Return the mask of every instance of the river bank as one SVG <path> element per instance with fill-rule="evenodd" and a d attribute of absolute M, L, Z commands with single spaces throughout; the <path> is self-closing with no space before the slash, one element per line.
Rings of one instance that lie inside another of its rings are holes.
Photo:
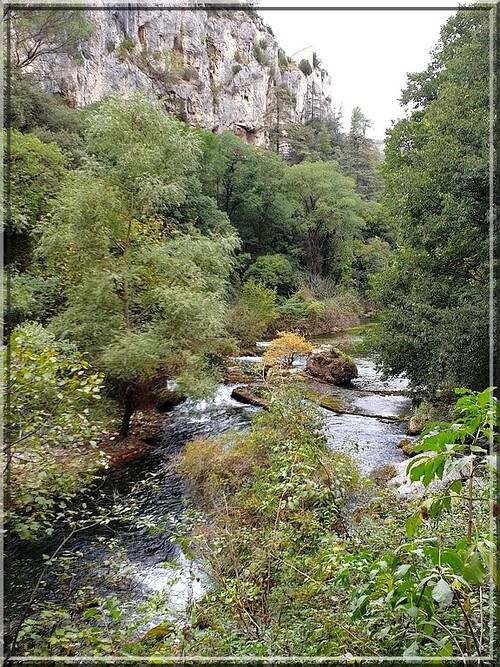
<path fill-rule="evenodd" d="M 109 445 L 110 453 L 114 450 L 115 466 L 107 472 L 103 498 L 99 503 L 108 503 L 111 517 L 116 506 L 134 506 L 134 518 L 111 518 L 109 526 L 85 531 L 73 537 L 64 556 L 73 560 L 71 584 L 77 592 L 91 585 L 94 599 L 116 599 L 130 609 L 130 628 L 136 621 L 135 635 L 165 621 L 182 623 L 197 596 L 201 595 L 199 566 L 182 552 L 193 521 L 184 519 L 178 524 L 190 495 L 175 468 L 175 462 L 186 443 L 194 439 L 220 435 L 232 429 L 242 433 L 249 429 L 252 417 L 260 411 L 257 407 L 239 403 L 230 397 L 235 384 L 222 384 L 211 399 L 198 401 L 188 399 L 165 414 L 140 415 L 135 436 L 116 447 L 112 440 Z M 411 400 L 404 395 L 405 383 L 401 381 L 382 382 L 370 358 L 359 355 L 354 357 L 359 369 L 359 377 L 347 388 L 328 387 L 328 393 L 351 410 L 356 409 L 366 413 L 355 415 L 319 408 L 329 448 L 353 454 L 364 475 L 376 474 L 376 470 L 403 462 L 406 458 L 397 445 L 405 433 L 405 420 L 409 414 Z M 14 568 L 14 586 L 12 591 L 19 609 L 28 597 L 34 573 L 40 570 L 43 553 L 51 554 L 57 544 L 49 541 L 35 550 L 27 545 L 27 551 L 19 553 Z M 318 339 L 315 344 L 334 344 L 349 351 L 358 338 L 359 331 Z M 44 605 L 47 598 L 63 604 L 57 577 L 50 577 L 39 593 L 39 603 Z M 158 596 L 162 599 L 161 608 L 149 622 L 136 611 Z M 254 366 L 259 358 L 240 358 L 241 365 Z M 263 342 L 256 351 L 266 349 Z M 388 422 L 383 416 L 396 418 Z"/>

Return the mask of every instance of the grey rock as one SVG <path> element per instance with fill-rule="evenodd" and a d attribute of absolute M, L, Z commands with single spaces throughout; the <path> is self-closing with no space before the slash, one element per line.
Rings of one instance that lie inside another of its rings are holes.
<path fill-rule="evenodd" d="M 75 60 L 65 54 L 46 55 L 34 61 L 30 70 L 35 79 L 45 90 L 67 97 L 75 108 L 88 105 L 113 93 L 125 97 L 138 91 L 154 98 L 162 98 L 167 111 L 190 124 L 219 133 L 230 129 L 251 144 L 265 144 L 268 139 L 265 127 L 272 105 L 272 89 L 274 85 L 286 85 L 297 98 L 292 120 L 303 123 L 313 117 L 327 119 L 332 117 L 330 86 L 332 81 L 326 71 L 316 67 L 307 77 L 293 64 L 281 70 L 278 63 L 278 44 L 258 14 L 238 10 L 162 9 L 158 2 L 158 9 L 143 10 L 137 5 L 129 9 L 108 9 L 89 11 L 88 16 L 96 25 L 93 34 L 82 44 L 80 58 Z M 257 61 L 255 47 L 265 42 L 266 64 Z M 178 0 L 174 4 L 189 6 L 194 3 Z"/>

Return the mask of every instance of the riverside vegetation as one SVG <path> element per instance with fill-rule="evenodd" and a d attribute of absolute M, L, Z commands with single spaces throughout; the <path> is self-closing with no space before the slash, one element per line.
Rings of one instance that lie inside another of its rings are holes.
<path fill-rule="evenodd" d="M 408 113 L 388 133 L 383 162 L 365 134 L 369 121 L 355 108 L 348 133 L 343 133 L 340 120 L 286 126 L 288 150 L 284 154 L 275 135 L 269 149 L 250 147 L 229 132 L 219 136 L 190 127 L 162 112 L 161 104 L 136 95 L 126 99 L 111 98 L 75 111 L 37 89 L 19 62 L 12 68 L 8 139 L 7 190 L 9 250 L 6 263 L 9 309 L 6 333 L 8 543 L 42 545 L 54 536 L 63 536 L 46 554 L 41 574 L 7 637 L 14 655 L 301 656 L 400 656 L 473 657 L 485 665 L 491 649 L 492 583 L 497 580 L 491 531 L 493 449 L 497 407 L 488 379 L 488 12 L 461 10 L 446 23 L 427 71 L 410 76 L 402 98 Z M 223 379 L 229 357 L 250 351 L 263 336 L 276 338 L 265 359 L 275 369 L 291 367 L 296 354 L 307 355 L 313 347 L 302 337 L 352 327 L 367 310 L 377 313 L 368 344 L 387 376 L 406 373 L 419 412 L 449 415 L 426 424 L 407 469 L 412 481 L 422 480 L 424 495 L 404 503 L 388 490 L 373 491 L 370 505 L 352 514 L 353 498 L 371 488 L 349 455 L 328 448 L 319 415 L 301 384 L 278 372 L 267 385 L 269 409 L 254 417 L 250 430 L 190 442 L 178 466 L 190 489 L 192 504 L 178 533 L 185 558 L 202 558 L 210 584 L 183 626 L 169 622 L 138 632 L 167 603 L 160 597 L 143 603 L 140 622 L 130 623 L 126 606 L 88 586 L 72 588 L 71 567 L 79 552 L 66 550 L 74 535 L 92 526 L 111 527 L 126 519 L 150 531 L 163 531 L 162 524 L 140 514 L 134 505 L 101 504 L 100 487 L 112 453 L 137 439 L 145 413 L 161 402 L 171 405 L 187 396 L 206 396 Z M 39 599 L 41 583 L 50 576 L 69 594 L 67 604 Z M 45 25 L 51 40 L 51 11 L 34 9 L 19 27 L 28 32 Z M 73 45 L 88 29 L 69 12 L 67 40 Z"/>

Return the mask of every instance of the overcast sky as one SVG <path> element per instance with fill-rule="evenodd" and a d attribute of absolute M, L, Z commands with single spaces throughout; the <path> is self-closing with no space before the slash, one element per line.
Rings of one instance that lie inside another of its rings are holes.
<path fill-rule="evenodd" d="M 424 70 L 429 62 L 429 53 L 438 41 L 440 28 L 454 12 L 457 2 L 448 0 L 399 2 L 388 0 L 354 2 L 350 0 L 311 0 L 310 7 L 395 7 L 390 10 L 322 11 L 300 10 L 261 11 L 266 7 L 280 6 L 301 7 L 307 4 L 304 0 L 289 0 L 282 2 L 275 0 L 260 0 L 260 13 L 266 23 L 270 25 L 280 45 L 290 55 L 311 45 L 332 77 L 332 99 L 334 108 L 343 107 L 344 129 L 348 131 L 351 111 L 354 106 L 360 106 L 365 115 L 372 120 L 373 128 L 366 133 L 374 139 L 384 139 L 386 129 L 403 113 L 398 101 L 408 73 Z M 416 7 L 442 7 L 450 9 L 422 9 L 415 11 L 396 9 L 404 5 Z M 300 62 L 301 54 L 296 53 L 295 60 Z"/>

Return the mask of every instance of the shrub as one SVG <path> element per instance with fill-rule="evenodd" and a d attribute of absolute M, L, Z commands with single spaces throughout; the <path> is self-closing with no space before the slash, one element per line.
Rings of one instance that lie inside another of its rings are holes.
<path fill-rule="evenodd" d="M 237 63 L 238 64 L 234 64 L 232 68 L 233 75 L 235 75 L 239 73 L 242 69 L 242 67 L 241 65 Z"/>
<path fill-rule="evenodd" d="M 310 62 L 306 59 L 302 59 L 299 64 L 298 66 L 305 76 L 307 76 L 311 75 L 313 70 L 312 69 Z"/>
<path fill-rule="evenodd" d="M 276 289 L 278 294 L 285 295 L 290 293 L 297 285 L 298 274 L 297 270 L 286 256 L 279 254 L 260 255 L 256 260 L 247 270 L 244 275 L 245 280 L 253 279 L 268 287 Z"/>
<path fill-rule="evenodd" d="M 127 36 L 122 39 L 119 45 L 119 57 L 123 60 L 127 58 L 134 50 L 136 45 L 136 41 L 132 38 Z"/>
<path fill-rule="evenodd" d="M 255 58 L 260 65 L 262 66 L 266 66 L 269 64 L 267 55 L 264 50 L 263 50 L 259 44 L 255 44 L 254 47 L 254 54 Z"/>
<path fill-rule="evenodd" d="M 276 292 L 255 281 L 250 278 L 243 286 L 238 298 L 229 310 L 227 328 L 229 333 L 237 338 L 245 349 L 251 348 L 264 334 L 270 323 L 279 317 L 276 301 Z"/>
<path fill-rule="evenodd" d="M 181 78 L 186 81 L 195 80 L 199 78 L 199 75 L 198 70 L 192 67 L 187 66 L 181 69 Z"/>
<path fill-rule="evenodd" d="M 298 334 L 291 332 L 278 332 L 277 336 L 270 344 L 263 356 L 263 362 L 265 366 L 276 366 L 290 368 L 293 364 L 295 356 L 309 356 L 314 346 Z"/>
<path fill-rule="evenodd" d="M 239 437 L 235 444 L 227 449 L 227 436 L 217 445 L 213 440 L 207 448 L 198 442 L 188 446 L 181 468 L 191 482 L 197 478 L 208 492 L 209 515 L 195 533 L 201 554 L 209 568 L 214 585 L 194 609 L 195 627 L 186 634 L 184 647 L 187 655 L 198 654 L 264 655 L 284 644 L 288 655 L 308 655 L 314 641 L 313 650 L 338 654 L 346 651 L 345 639 L 336 631 L 340 608 L 331 609 L 337 559 L 343 555 L 342 537 L 346 535 L 341 509 L 349 495 L 357 487 L 358 475 L 353 459 L 343 454 L 329 450 L 317 410 L 295 392 L 275 392 L 269 411 L 254 417 L 251 431 Z M 211 474 L 211 486 L 203 475 L 207 461 Z M 264 633 L 256 633 L 256 628 L 270 628 Z M 244 459 L 250 459 L 254 465 L 250 468 Z M 324 640 L 330 642 L 325 650 Z"/>
<path fill-rule="evenodd" d="M 278 59 L 278 64 L 281 70 L 282 69 L 287 69 L 289 63 L 285 52 L 283 49 L 279 48 L 277 57 Z"/>
<path fill-rule="evenodd" d="M 297 328 L 301 330 L 310 330 L 314 321 L 324 313 L 324 304 L 316 300 L 308 293 L 303 288 L 283 302 L 279 307 L 280 317 L 279 325 L 286 324 L 288 328 Z"/>
<path fill-rule="evenodd" d="M 114 41 L 112 40 L 107 40 L 105 46 L 106 50 L 108 53 L 112 53 L 115 50 L 116 46 Z"/>

